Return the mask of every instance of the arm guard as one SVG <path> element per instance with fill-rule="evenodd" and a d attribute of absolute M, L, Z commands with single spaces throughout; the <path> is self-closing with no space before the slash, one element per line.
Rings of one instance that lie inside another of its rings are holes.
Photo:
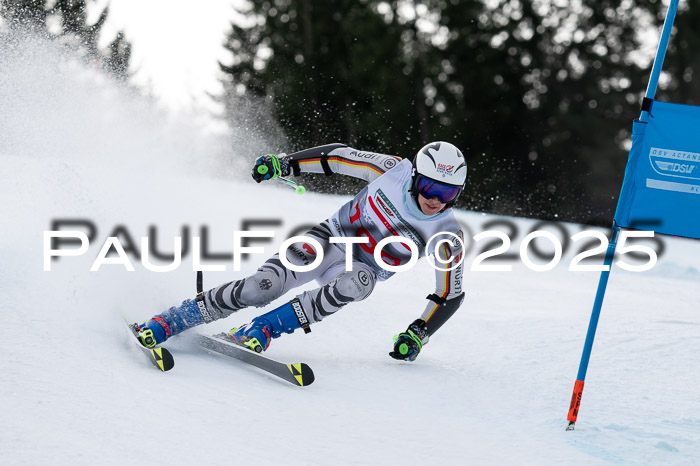
<path fill-rule="evenodd" d="M 287 176 L 291 172 L 296 176 L 303 172 L 308 173 L 323 173 L 328 176 L 338 173 L 362 179 L 371 182 L 396 165 L 401 160 L 397 157 L 370 152 L 363 152 L 350 148 L 343 144 L 334 143 L 303 150 L 292 154 L 281 159 L 283 164 L 288 164 L 287 174 L 283 171 L 283 176 Z"/>
<path fill-rule="evenodd" d="M 441 298 L 434 294 L 429 295 L 427 298 L 433 301 L 438 305 L 437 309 L 430 315 L 426 321 L 428 335 L 431 336 L 461 307 L 465 296 L 464 291 L 462 293 L 451 299 Z"/>
<path fill-rule="evenodd" d="M 429 301 L 421 317 L 427 323 L 430 336 L 450 318 L 461 305 L 465 295 L 462 291 L 463 271 L 464 263 L 460 261 L 464 253 L 462 248 L 463 242 L 455 241 L 448 243 L 443 243 L 437 252 L 442 261 L 452 259 L 442 270 L 436 269 L 436 285 L 435 292 L 427 297 Z M 456 235 L 462 240 L 463 232 L 459 228 Z"/>
<path fill-rule="evenodd" d="M 346 145 L 339 143 L 334 143 L 306 149 L 290 154 L 285 158 L 289 163 L 290 168 L 294 175 L 297 176 L 301 173 L 300 161 L 313 161 L 318 163 L 322 168 L 324 173 L 328 176 L 332 175 L 333 173 L 328 162 L 329 153 L 335 149 L 347 147 Z"/>

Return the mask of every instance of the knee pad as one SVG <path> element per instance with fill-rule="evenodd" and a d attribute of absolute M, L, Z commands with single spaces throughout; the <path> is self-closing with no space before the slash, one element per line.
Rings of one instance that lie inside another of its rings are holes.
<path fill-rule="evenodd" d="M 342 296 L 349 298 L 353 301 L 360 301 L 366 299 L 373 291 L 376 281 L 375 273 L 371 270 L 363 268 L 356 268 L 352 271 L 346 271 L 337 276 L 335 280 L 331 283 Z"/>

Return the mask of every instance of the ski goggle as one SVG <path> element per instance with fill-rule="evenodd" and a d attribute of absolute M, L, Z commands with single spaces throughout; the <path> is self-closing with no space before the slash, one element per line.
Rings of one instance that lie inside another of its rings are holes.
<path fill-rule="evenodd" d="M 438 182 L 420 175 L 419 176 L 416 184 L 417 192 L 427 199 L 431 199 L 437 197 L 442 204 L 447 204 L 455 200 L 461 190 L 460 186 L 449 185 Z"/>

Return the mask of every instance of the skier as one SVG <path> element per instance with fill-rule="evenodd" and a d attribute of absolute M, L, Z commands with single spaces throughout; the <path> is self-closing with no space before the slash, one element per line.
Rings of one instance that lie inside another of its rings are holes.
<path fill-rule="evenodd" d="M 224 284 L 183 302 L 141 324 L 139 338 L 145 347 L 152 347 L 192 327 L 224 318 L 241 309 L 251 306 L 262 307 L 296 287 L 314 280 L 321 284 L 319 288 L 304 292 L 277 308 L 255 318 L 249 323 L 229 332 L 230 337 L 254 351 L 261 352 L 268 348 L 272 339 L 301 328 L 308 333 L 310 324 L 317 323 L 350 303 L 365 300 L 372 292 L 376 282 L 386 280 L 395 273 L 385 267 L 406 265 L 412 257 L 411 247 L 399 242 L 389 242 L 380 251 L 385 268 L 375 260 L 374 249 L 380 240 L 394 236 L 401 236 L 414 243 L 421 257 L 425 255 L 429 240 L 435 247 L 436 286 L 422 315 L 394 338 L 394 349 L 388 354 L 396 359 L 414 361 L 429 338 L 453 315 L 463 302 L 462 275 L 463 235 L 451 209 L 464 188 L 467 172 L 466 160 L 460 150 L 448 142 L 435 142 L 427 145 L 418 152 L 413 161 L 376 153 L 359 151 L 338 143 L 315 147 L 291 154 L 261 156 L 255 162 L 251 175 L 258 182 L 305 172 L 348 175 L 366 180 L 368 184 L 351 200 L 330 217 L 306 233 L 306 237 L 314 239 L 324 250 L 321 265 L 310 271 L 296 272 L 284 266 L 276 253 L 251 276 Z M 318 252 L 312 241 L 292 244 L 286 251 L 286 259 L 295 266 L 312 264 Z M 367 238 L 366 243 L 355 244 L 331 242 L 331 237 L 352 237 Z M 346 249 L 351 247 L 351 268 L 346 265 Z"/>

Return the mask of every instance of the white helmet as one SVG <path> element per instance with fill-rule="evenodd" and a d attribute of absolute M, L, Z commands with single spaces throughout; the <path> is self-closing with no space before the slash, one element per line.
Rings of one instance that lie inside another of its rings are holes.
<path fill-rule="evenodd" d="M 462 152 L 452 144 L 440 141 L 431 143 L 425 146 L 417 153 L 413 163 L 414 167 L 412 190 L 412 196 L 417 197 L 419 193 L 428 198 L 437 197 L 450 208 L 454 204 L 465 186 L 467 174 L 467 164 Z"/>

